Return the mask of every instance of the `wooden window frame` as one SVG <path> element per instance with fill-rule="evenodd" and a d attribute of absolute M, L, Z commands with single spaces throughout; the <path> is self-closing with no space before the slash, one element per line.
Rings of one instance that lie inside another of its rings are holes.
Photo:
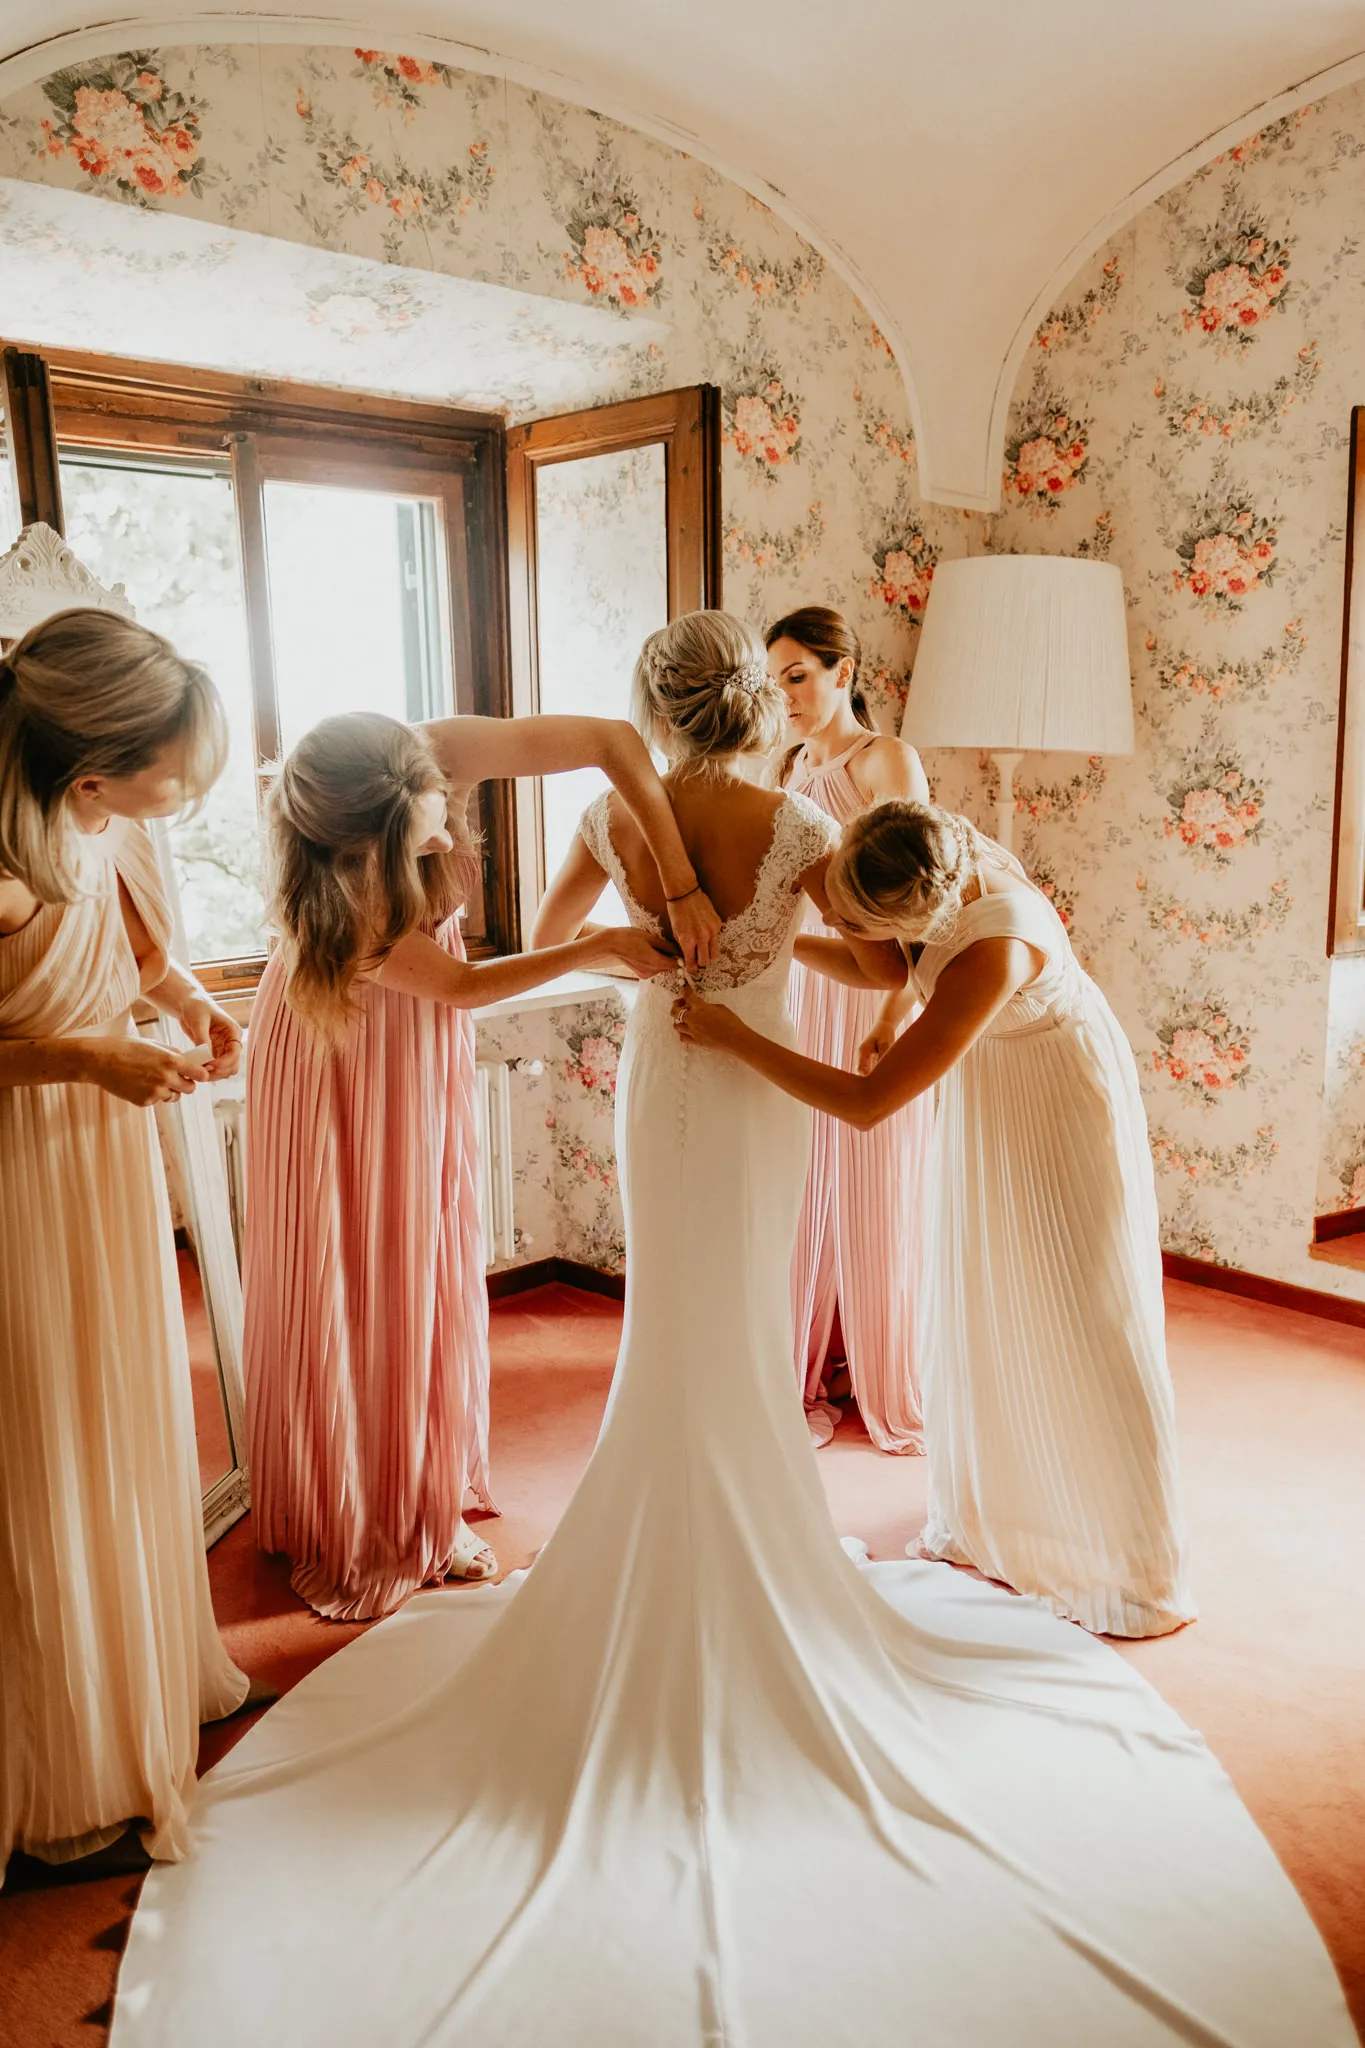
<path fill-rule="evenodd" d="M 544 419 L 509 431 L 506 444 L 509 611 L 512 639 L 512 702 L 517 716 L 539 712 L 538 554 L 536 473 L 544 466 L 658 444 L 664 445 L 668 616 L 722 605 L 721 466 L 721 407 L 718 387 L 699 385 Z M 522 918 L 529 927 L 546 880 L 540 783 L 525 780 L 516 785 L 517 838 L 521 849 Z"/>
<path fill-rule="evenodd" d="M 368 471 L 379 487 L 440 497 L 444 502 L 455 712 L 509 716 L 513 699 L 507 592 L 507 429 L 498 416 L 361 394 L 19 344 L 5 346 L 7 415 L 23 525 L 39 517 L 60 525 L 61 503 L 57 449 L 144 458 L 208 457 L 229 463 L 234 483 L 251 666 L 257 770 L 278 753 L 261 485 L 270 478 L 347 482 Z M 483 930 L 466 941 L 471 958 L 520 950 L 515 806 L 510 784 L 493 782 L 479 791 L 483 848 Z M 193 963 L 203 984 L 219 994 L 252 990 L 266 962 L 262 957 Z"/>
<path fill-rule="evenodd" d="M 1355 407 L 1351 419 L 1344 589 L 1344 611 L 1333 841 L 1329 897 L 1328 950 L 1330 957 L 1365 954 L 1365 478 L 1361 477 L 1365 458 L 1364 407 Z"/>

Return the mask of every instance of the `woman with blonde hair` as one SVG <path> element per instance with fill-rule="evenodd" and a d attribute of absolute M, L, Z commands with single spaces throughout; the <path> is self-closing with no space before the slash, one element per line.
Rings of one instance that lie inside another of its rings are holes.
<path fill-rule="evenodd" d="M 860 1130 L 821 1114 L 814 1116 L 812 1156 L 792 1272 L 796 1373 L 803 1390 L 812 1441 L 823 1446 L 834 1433 L 845 1379 L 874 1445 L 889 1453 L 920 1452 L 923 1444 L 915 1341 L 927 1170 L 933 1118 L 931 1098 L 915 1099 L 872 1130 Z M 856 634 L 840 612 L 810 604 L 770 624 L 765 637 L 770 671 L 782 690 L 791 732 L 799 742 L 783 758 L 782 785 L 806 796 L 842 827 L 872 804 L 895 796 L 928 800 L 928 784 L 915 749 L 875 728 L 860 686 L 861 648 Z M 880 1030 L 881 995 L 810 973 L 798 963 L 793 972 L 792 1002 L 802 1054 L 853 1070 L 863 1043 Z M 808 934 L 833 937 L 812 905 L 805 916 Z"/>
<path fill-rule="evenodd" d="M 920 1549 L 1044 1598 L 1058 1612 L 1097 1632 L 1136 1637 L 1166 1633 L 1193 1618 L 1180 1507 L 1172 1391 L 1166 1360 L 1158 1217 L 1146 1124 L 1132 1052 L 1102 993 L 1078 965 L 1059 917 L 1013 859 L 964 819 L 922 803 L 886 802 L 851 822 L 828 872 L 828 893 L 846 937 L 892 937 L 915 952 L 913 978 L 926 1006 L 867 1075 L 851 1074 L 791 1052 L 718 1007 L 685 995 L 676 1018 L 685 1041 L 726 1051 L 815 1109 L 866 1130 L 941 1083 L 921 1331 L 930 1504 Z M 808 965 L 859 987 L 869 980 L 850 948 L 837 938 L 801 941 Z"/>
<path fill-rule="evenodd" d="M 466 1507 L 489 1513 L 487 1305 L 478 1200 L 473 1008 L 527 991 L 575 968 L 620 968 L 645 978 L 676 959 L 627 929 L 598 931 L 554 951 L 467 964 L 456 915 L 478 880 L 465 815 L 472 786 L 483 779 L 601 766 L 618 786 L 668 872 L 674 935 L 694 960 L 707 957 L 717 920 L 684 853 L 672 812 L 640 738 L 629 726 L 590 718 L 452 719 L 418 729 L 373 713 L 327 718 L 297 743 L 277 778 L 268 803 L 272 922 L 280 938 L 254 1006 L 247 1069 L 247 1206 L 244 1259 L 247 1414 L 257 1543 L 294 1561 L 293 1587 L 323 1617 L 349 1621 L 387 1614 L 418 1587 L 450 1578 L 488 1579 L 496 1557 L 463 1520 Z"/>
<path fill-rule="evenodd" d="M 240 1031 L 168 955 L 172 922 L 144 821 L 200 801 L 221 770 L 226 744 L 224 713 L 209 677 L 156 634 L 108 612 L 81 607 L 36 625 L 0 661 L 0 1645 L 0 1870 L 14 1848 L 84 1876 L 146 1862 L 128 1828 L 134 1822 L 152 1858 L 184 1855 L 200 1723 L 241 1706 L 249 1683 L 226 1655 L 214 1625 L 206 1568 L 188 1358 L 169 1207 L 152 1106 L 238 1064 Z M 137 1037 L 131 1009 L 141 995 L 213 1051 L 208 1063 Z"/>

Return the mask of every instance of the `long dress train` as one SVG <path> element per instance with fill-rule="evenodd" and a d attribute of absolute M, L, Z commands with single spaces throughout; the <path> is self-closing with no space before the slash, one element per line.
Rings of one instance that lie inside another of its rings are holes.
<path fill-rule="evenodd" d="M 923 948 L 915 972 L 926 1001 L 947 962 L 984 937 L 1018 936 L 1046 955 L 1042 973 L 1001 1011 L 941 1086 L 934 1201 L 925 1263 L 924 1344 L 930 1515 L 921 1544 L 932 1555 L 971 1565 L 1094 1630 L 1128 1636 L 1162 1634 L 1191 1619 L 1196 1610 L 1187 1582 L 1171 1382 L 1166 1361 L 1157 1208 L 1146 1122 L 1131 1048 L 1099 989 L 1080 969 L 1056 911 L 1039 892 L 1011 890 L 982 896 L 963 908 L 951 940 Z"/>
<path fill-rule="evenodd" d="M 259 1547 L 291 1557 L 294 1589 L 328 1619 L 356 1620 L 387 1614 L 419 1586 L 440 1582 L 450 1568 L 466 1505 L 492 1511 L 487 1465 L 489 1367 L 484 1260 L 477 1191 L 474 1029 L 469 1013 L 366 983 L 345 1044 L 335 1051 L 317 1037 L 284 1000 L 284 960 L 277 954 L 265 971 L 254 1007 L 247 1065 L 248 1148 L 244 1280 L 244 1357 L 255 1532 Z M 454 917 L 436 935 L 449 952 L 464 958 Z"/>
<path fill-rule="evenodd" d="M 796 1370 L 808 1406 L 818 1395 L 837 1310 L 855 1399 L 869 1435 L 880 1450 L 893 1453 L 922 1452 L 923 1434 L 915 1343 L 933 1113 L 932 1096 L 923 1096 L 867 1131 L 817 1112 L 812 1119 L 812 1154 L 793 1262 L 792 1283 Z M 790 995 L 800 1052 L 823 1063 L 854 1069 L 858 1048 L 877 1022 L 882 993 L 847 987 L 795 964 Z M 838 757 L 812 770 L 798 754 L 787 786 L 817 804 L 841 827 L 867 806 L 850 773 L 853 762 L 877 736 L 869 732 Z M 818 935 L 835 936 L 808 904 L 804 929 Z"/>
<path fill-rule="evenodd" d="M 0 1877 L 14 1847 L 60 1862 L 101 1848 L 138 1817 L 151 1855 L 171 1859 L 186 1852 L 200 1722 L 232 1712 L 249 1687 L 217 1634 L 209 1592 L 184 1314 L 155 1115 L 91 1084 L 54 1084 L 0 1090 Z M 139 824 L 114 817 L 102 833 L 79 838 L 79 900 L 40 908 L 20 931 L 0 938 L 0 1037 L 28 1038 L 131 1034 L 133 1002 L 164 977 L 172 927 L 151 843 Z M 120 880 L 154 945 L 140 973 L 124 924 Z"/>
<path fill-rule="evenodd" d="M 1204 1744 L 1110 1651 L 1041 1607 L 936 1565 L 899 1563 L 859 1573 L 833 1536 L 791 1368 L 789 1268 L 809 1142 L 805 1111 L 735 1061 L 683 1047 L 671 1028 L 669 988 L 649 983 L 636 998 L 621 1069 L 617 1110 L 631 1263 L 619 1368 L 597 1448 L 555 1535 L 519 1584 L 424 1594 L 306 1678 L 204 1783 L 193 1863 L 148 1880 L 123 1965 L 111 2048 L 740 2048 L 1152 2048 L 1350 2048 L 1353 2034 L 1330 1965 L 1302 1906 Z M 798 798 L 784 801 L 751 907 L 729 922 L 703 988 L 790 1044 L 785 985 L 798 912 L 793 880 L 827 844 L 828 822 Z M 640 925 L 602 803 L 586 814 L 584 835 Z M 837 1901 L 837 1928 L 814 1932 L 811 1901 Z"/>

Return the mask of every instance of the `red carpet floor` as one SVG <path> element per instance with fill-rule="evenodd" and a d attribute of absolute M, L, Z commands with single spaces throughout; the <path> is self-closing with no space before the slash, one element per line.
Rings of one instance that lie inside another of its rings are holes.
<path fill-rule="evenodd" d="M 1355 1330 L 1176 1284 L 1167 1294 L 1202 1619 L 1176 1636 L 1122 1649 L 1190 1723 L 1204 1733 L 1303 1894 L 1339 1967 L 1359 2025 L 1365 2028 L 1365 1338 Z M 498 1305 L 494 1312 L 493 1453 L 501 1520 L 482 1524 L 506 1567 L 527 1563 L 554 1526 L 594 1441 L 620 1325 L 616 1303 L 550 1287 Z M 0 2043 L 5 2048 L 102 2048 L 116 1972 L 137 1885 L 110 1881 L 46 1891 L 0 1894 Z M 283 1562 L 259 1556 L 244 1521 L 217 1544 L 209 1559 L 218 1614 L 232 1653 L 245 1668 L 285 1689 L 358 1631 L 315 1619 L 291 1594 Z M 896 1555 L 923 1518 L 923 1461 L 880 1458 L 855 1421 L 846 1420 L 819 1459 L 837 1528 L 864 1536 L 874 1555 Z M 208 1768 L 250 1722 L 205 1731 L 200 1767 Z"/>

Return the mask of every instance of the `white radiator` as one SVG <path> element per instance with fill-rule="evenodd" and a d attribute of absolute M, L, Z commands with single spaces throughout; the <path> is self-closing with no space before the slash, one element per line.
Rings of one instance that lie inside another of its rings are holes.
<path fill-rule="evenodd" d="M 511 1068 L 503 1061 L 479 1060 L 476 1065 L 476 1097 L 480 1167 L 479 1179 L 481 1218 L 487 1268 L 513 1257 L 515 1252 L 515 1215 L 511 1110 Z"/>
<path fill-rule="evenodd" d="M 515 1256 L 515 1212 L 511 1110 L 511 1067 L 503 1061 L 479 1060 L 476 1067 L 476 1107 L 480 1161 L 479 1196 L 486 1265 L 490 1267 Z M 244 1145 L 244 1100 L 218 1094 L 213 1105 L 226 1176 L 232 1230 L 240 1266 L 245 1198 Z"/>

